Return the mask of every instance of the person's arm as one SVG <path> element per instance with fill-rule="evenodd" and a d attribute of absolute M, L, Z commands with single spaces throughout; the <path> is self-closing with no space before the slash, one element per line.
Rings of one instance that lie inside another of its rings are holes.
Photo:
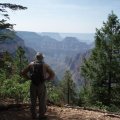
<path fill-rule="evenodd" d="M 21 70 L 21 74 L 24 78 L 29 79 L 31 78 L 28 76 L 28 72 L 30 71 L 30 65 L 28 65 L 22 72 Z"/>
<path fill-rule="evenodd" d="M 54 71 L 50 68 L 51 67 L 46 64 L 46 71 L 48 74 L 47 80 L 51 80 L 54 79 L 55 75 Z"/>

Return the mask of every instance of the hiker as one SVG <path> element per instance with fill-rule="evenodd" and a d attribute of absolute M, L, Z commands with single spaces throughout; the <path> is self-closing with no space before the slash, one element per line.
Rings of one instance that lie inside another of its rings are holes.
<path fill-rule="evenodd" d="M 53 79 L 55 75 L 53 71 L 49 66 L 48 64 L 44 63 L 44 57 L 42 53 L 38 52 L 35 57 L 35 61 L 31 62 L 21 73 L 22 76 L 27 79 L 31 79 L 30 91 L 31 107 L 31 111 L 32 117 L 34 120 L 37 116 L 36 111 L 36 101 L 38 97 L 39 103 L 39 118 L 43 118 L 47 116 L 45 116 L 46 110 L 46 90 L 45 81 L 50 80 L 52 80 Z"/>

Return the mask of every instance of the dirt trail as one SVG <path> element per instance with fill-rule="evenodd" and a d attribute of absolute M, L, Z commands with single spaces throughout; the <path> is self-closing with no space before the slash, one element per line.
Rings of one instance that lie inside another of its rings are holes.
<path fill-rule="evenodd" d="M 116 117 L 118 116 L 113 116 L 106 113 L 97 112 L 93 111 L 78 109 L 67 108 L 63 107 L 49 106 L 46 114 L 48 116 L 48 120 L 120 120 L 120 116 Z M 15 109 L 11 109 L 4 111 L 0 112 L 0 120 L 32 120 L 30 114 L 29 108 L 26 107 L 26 108 L 19 110 L 21 109 L 17 110 Z"/>

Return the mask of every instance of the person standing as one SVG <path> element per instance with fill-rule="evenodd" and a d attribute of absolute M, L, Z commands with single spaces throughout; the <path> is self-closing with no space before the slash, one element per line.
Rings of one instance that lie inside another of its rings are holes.
<path fill-rule="evenodd" d="M 55 74 L 53 70 L 51 69 L 49 65 L 44 62 L 44 57 L 42 53 L 38 52 L 37 53 L 35 56 L 35 61 L 31 62 L 30 63 L 21 73 L 22 76 L 27 79 L 31 79 L 30 90 L 30 94 L 31 106 L 31 110 L 32 118 L 35 119 L 37 118 L 36 109 L 36 103 L 38 97 L 39 103 L 39 118 L 41 119 L 47 117 L 45 116 L 46 110 L 46 90 L 45 81 L 54 79 Z"/>

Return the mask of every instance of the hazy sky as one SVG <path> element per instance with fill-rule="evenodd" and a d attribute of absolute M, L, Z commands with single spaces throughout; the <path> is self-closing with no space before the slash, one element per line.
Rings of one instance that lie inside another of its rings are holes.
<path fill-rule="evenodd" d="M 45 32 L 64 32 L 83 33 L 90 33 L 95 32 L 96 27 L 97 28 L 99 28 L 103 25 L 102 23 L 107 20 L 108 14 L 113 10 L 114 12 L 118 17 L 120 20 L 120 0 L 0 0 L 0 2 L 4 3 L 7 2 L 14 4 L 19 4 L 28 7 L 28 9 L 24 11 L 19 11 L 13 12 L 15 11 L 10 12 L 10 14 L 11 22 L 16 24 L 15 29 L 15 30 L 26 31 Z"/>

